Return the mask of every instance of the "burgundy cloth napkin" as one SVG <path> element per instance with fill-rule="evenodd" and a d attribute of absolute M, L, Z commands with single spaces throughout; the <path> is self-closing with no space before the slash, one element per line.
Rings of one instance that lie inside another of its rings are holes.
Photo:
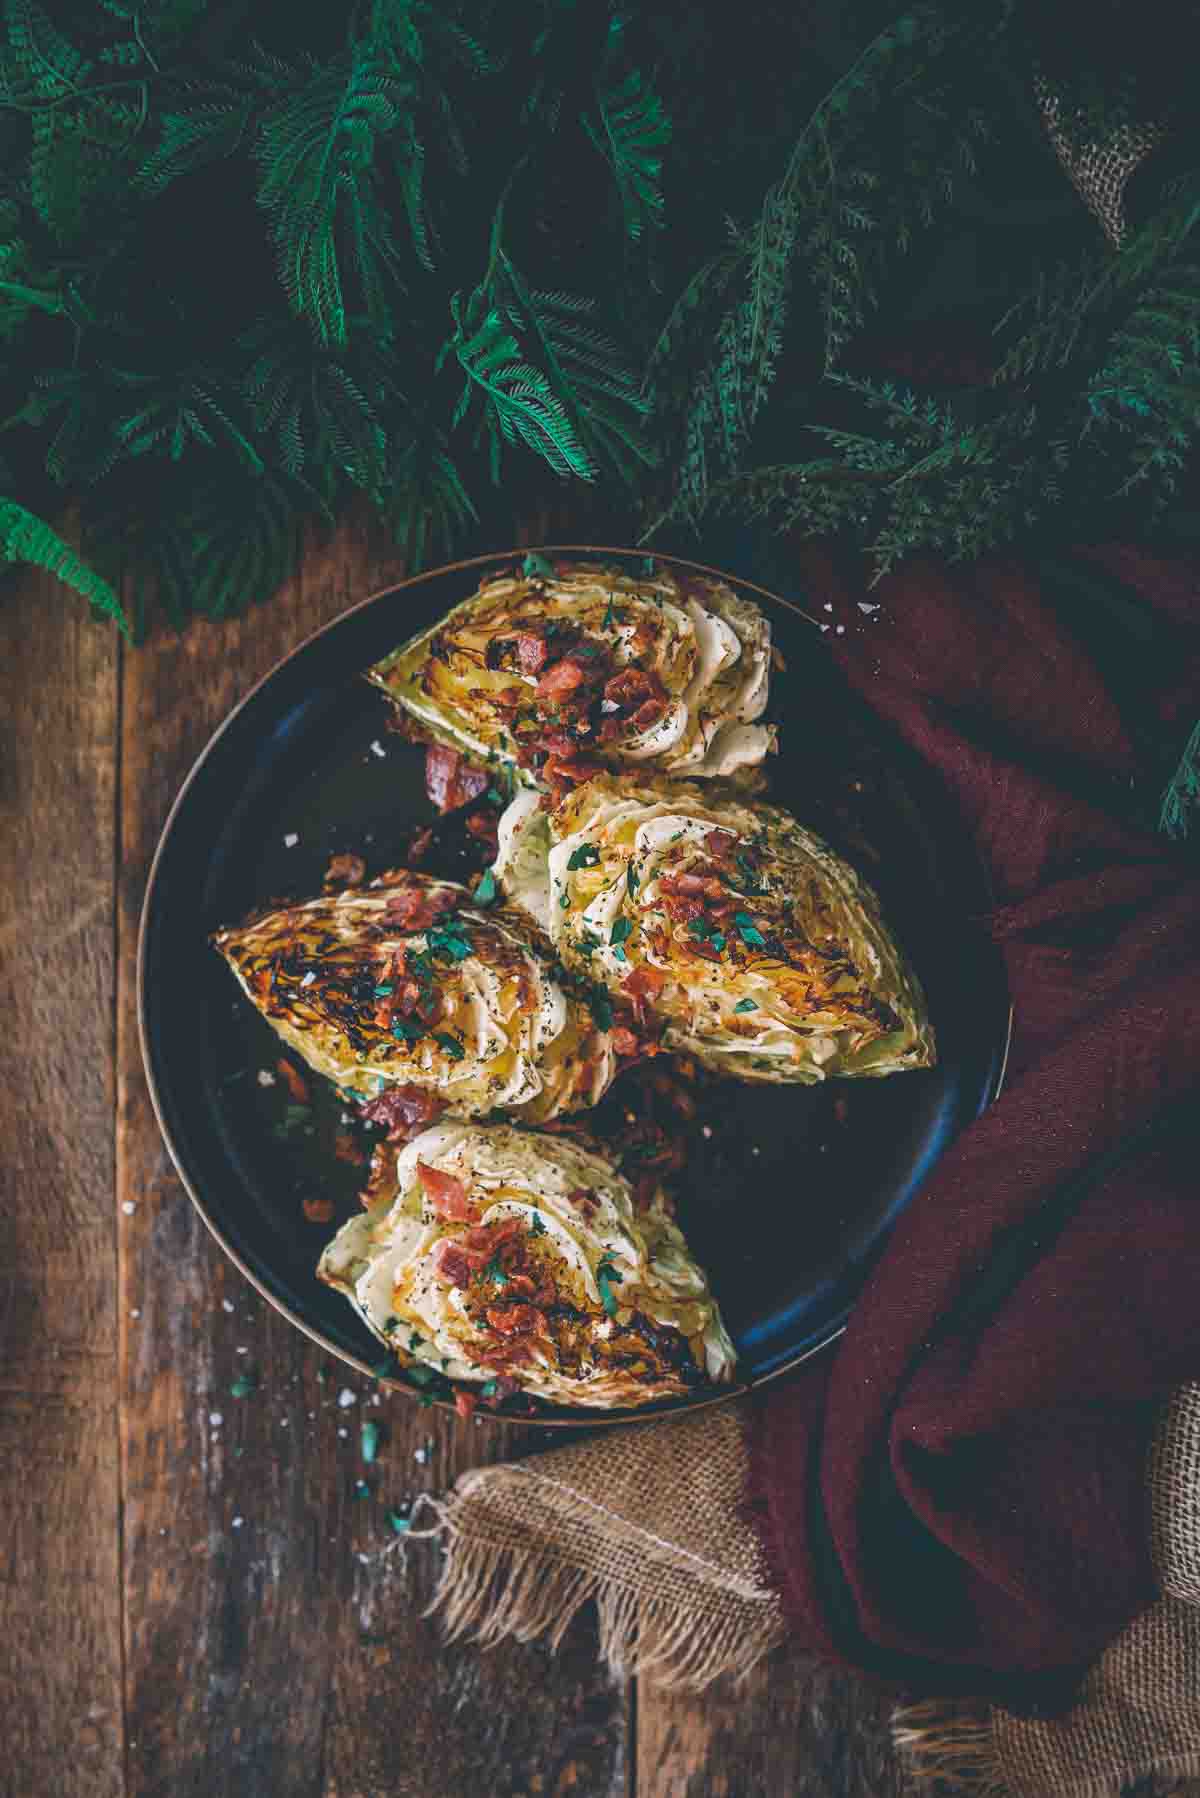
<path fill-rule="evenodd" d="M 777 1389 L 753 1412 L 750 1508 L 790 1625 L 811 1648 L 921 1690 L 963 1690 L 1049 1713 L 1065 1701 L 1078 1673 L 1156 1593 L 1148 1548 L 1146 1458 L 1156 1398 L 1200 1372 L 1200 888 L 1195 859 L 1135 820 L 1135 795 L 1161 781 L 1163 743 L 1180 744 L 1200 710 L 1200 582 L 1195 571 L 1124 548 L 1076 553 L 1067 571 L 1075 608 L 1064 611 L 1037 573 L 1001 562 L 964 570 L 909 564 L 873 594 L 821 546 L 797 552 L 799 582 L 849 680 L 944 777 L 990 869 L 997 906 L 986 922 L 1005 956 L 1016 1021 L 1003 1096 L 954 1146 L 900 1222 L 836 1352 Z M 1113 615 L 1134 621 L 1127 649 L 1107 625 Z"/>

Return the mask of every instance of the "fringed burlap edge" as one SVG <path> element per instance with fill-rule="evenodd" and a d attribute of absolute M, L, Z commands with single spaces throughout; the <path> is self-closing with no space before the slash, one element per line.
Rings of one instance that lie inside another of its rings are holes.
<path fill-rule="evenodd" d="M 910 1787 L 918 1792 L 949 1791 L 967 1798 L 1013 1798 L 1012 1790 L 997 1757 L 990 1706 L 975 1704 L 925 1701 L 895 1709 L 891 1721 L 892 1740 L 903 1772 Z"/>
<path fill-rule="evenodd" d="M 745 1452 L 738 1421 L 728 1417 L 687 1420 L 645 1435 L 637 1430 L 543 1455 L 534 1460 L 473 1470 L 448 1495 L 419 1499 L 407 1539 L 436 1538 L 445 1552 L 439 1582 L 427 1614 L 439 1615 L 448 1638 L 490 1645 L 508 1636 L 524 1642 L 543 1637 L 556 1649 L 577 1614 L 590 1603 L 597 1609 L 600 1654 L 616 1676 L 649 1675 L 659 1687 L 699 1690 L 725 1675 L 740 1683 L 787 1633 L 778 1599 L 768 1581 L 753 1530 L 737 1516 Z M 655 1531 L 656 1514 L 677 1522 L 682 1481 L 689 1490 L 687 1539 Z"/>

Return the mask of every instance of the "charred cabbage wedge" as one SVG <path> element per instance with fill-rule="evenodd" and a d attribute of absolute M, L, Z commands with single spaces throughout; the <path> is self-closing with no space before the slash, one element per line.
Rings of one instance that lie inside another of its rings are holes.
<path fill-rule="evenodd" d="M 667 568 L 637 578 L 611 566 L 548 564 L 543 575 L 514 571 L 489 579 L 434 627 L 389 654 L 368 675 L 431 736 L 480 759 L 501 756 L 516 763 L 529 782 L 553 787 L 579 778 L 591 767 L 635 767 L 700 777 L 746 775 L 758 766 L 773 744 L 773 728 L 759 722 L 767 704 L 771 661 L 770 626 L 762 613 L 723 582 Z"/>
<path fill-rule="evenodd" d="M 424 1132 L 395 1155 L 394 1173 L 368 1211 L 345 1225 L 322 1256 L 319 1277 L 346 1294 L 368 1325 L 395 1353 L 402 1365 L 424 1365 L 454 1380 L 481 1383 L 503 1379 L 545 1399 L 569 1405 L 612 1408 L 669 1398 L 733 1377 L 734 1353 L 705 1278 L 667 1212 L 660 1190 L 636 1212 L 629 1185 L 600 1152 L 565 1139 L 511 1128 L 446 1122 Z"/>
<path fill-rule="evenodd" d="M 812 1083 L 833 1076 L 880 1076 L 935 1063 L 935 1041 L 920 983 L 885 923 L 877 895 L 838 854 L 779 807 L 745 803 L 729 791 L 673 781 L 635 782 L 601 775 L 575 788 L 549 813 L 529 794 L 519 794 L 501 821 L 497 875 L 510 899 L 541 923 L 565 964 L 598 979 L 662 1021 L 664 1043 L 741 1080 Z"/>
<path fill-rule="evenodd" d="M 476 1117 L 499 1107 L 536 1122 L 593 1105 L 608 1087 L 618 1066 L 605 1016 L 598 1024 L 585 995 L 554 975 L 551 953 L 522 915 L 474 909 L 467 889 L 415 873 L 386 876 L 368 888 L 345 891 L 257 915 L 239 927 L 218 931 L 213 941 L 253 1003 L 276 1031 L 314 1070 L 364 1099 L 396 1086 L 427 1088 L 457 1114 Z"/>

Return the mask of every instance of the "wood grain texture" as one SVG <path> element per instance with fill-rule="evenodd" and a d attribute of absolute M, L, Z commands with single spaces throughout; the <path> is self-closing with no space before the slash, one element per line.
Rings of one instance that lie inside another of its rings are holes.
<path fill-rule="evenodd" d="M 129 658 L 123 696 L 118 1081 L 128 1758 L 130 1798 L 454 1798 L 476 1790 L 508 1796 L 570 1790 L 575 1798 L 612 1798 L 626 1791 L 626 1698 L 599 1669 L 585 1628 L 558 1659 L 514 1645 L 487 1655 L 444 1648 L 436 1626 L 421 1617 L 436 1577 L 438 1549 L 430 1543 L 399 1547 L 386 1515 L 477 1462 L 517 1452 L 517 1433 L 468 1427 L 376 1389 L 321 1353 L 263 1302 L 214 1245 L 172 1172 L 143 1083 L 136 1025 L 134 962 L 139 911 L 151 857 L 173 796 L 211 731 L 255 680 L 312 630 L 402 572 L 350 526 L 330 544 L 313 549 L 288 589 L 238 621 L 194 624 L 181 642 L 163 635 Z M 384 1443 L 372 1468 L 360 1459 L 363 1415 L 381 1423 Z M 257 1378 L 254 1392 L 238 1399 L 232 1387 L 246 1368 Z"/>
<path fill-rule="evenodd" d="M 11 1798 L 108 1798 L 123 1791 L 122 1764 L 112 1089 L 115 730 L 119 650 L 116 636 L 51 579 L 29 574 L 6 588 L 0 607 L 0 831 L 7 879 L 0 921 L 0 1135 L 4 1165 L 0 1217 L 0 1667 L 0 1789 Z"/>
<path fill-rule="evenodd" d="M 658 1692 L 642 1684 L 637 1695 L 637 1798 L 897 1798 L 903 1787 L 891 1747 L 888 1720 L 891 1705 L 854 1676 L 794 1652 L 780 1651 L 759 1665 L 741 1688 L 724 1682 L 699 1698 Z"/>

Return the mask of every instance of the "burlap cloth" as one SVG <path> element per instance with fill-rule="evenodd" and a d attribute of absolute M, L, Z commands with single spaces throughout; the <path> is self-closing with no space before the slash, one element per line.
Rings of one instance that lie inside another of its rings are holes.
<path fill-rule="evenodd" d="M 424 1500 L 411 1534 L 439 1536 L 446 1554 L 434 1605 L 449 1633 L 487 1644 L 505 1636 L 559 1642 L 581 1606 L 596 1601 L 602 1654 L 617 1675 L 639 1673 L 661 1684 L 699 1690 L 721 1676 L 739 1680 L 785 1636 L 784 1620 L 754 1532 L 743 1513 L 747 1458 L 741 1409 L 730 1405 L 671 1422 L 605 1433 L 523 1462 L 472 1471 L 442 1500 Z M 1116 1638 L 1087 1675 L 1072 1710 L 1050 1721 L 1031 1720 L 992 1706 L 932 1701 L 896 1709 L 893 1738 L 914 1791 L 979 1794 L 981 1798 L 1099 1798 L 1142 1776 L 1200 1774 L 1200 1384 L 1187 1383 L 1164 1406 L 1146 1472 L 1148 1524 L 1163 1596 Z"/>

